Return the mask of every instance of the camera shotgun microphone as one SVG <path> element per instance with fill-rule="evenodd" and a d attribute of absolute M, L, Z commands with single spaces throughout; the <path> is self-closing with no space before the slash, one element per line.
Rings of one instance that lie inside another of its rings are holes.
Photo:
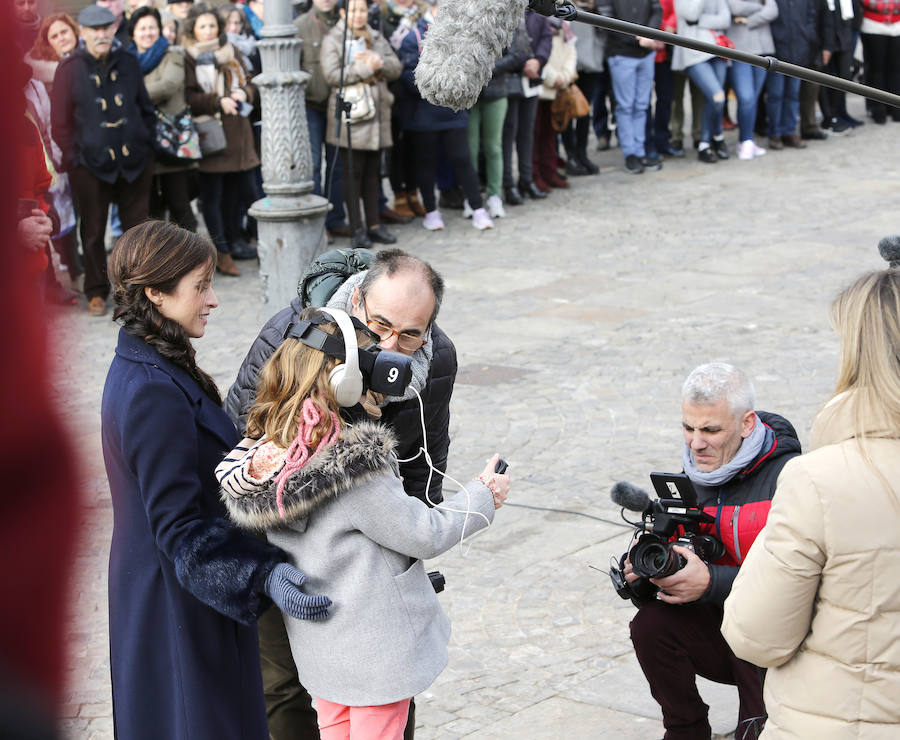
<path fill-rule="evenodd" d="M 880 254 L 889 264 L 892 269 L 900 268 L 900 235 L 893 235 L 882 238 L 879 242 L 878 247 Z"/>
<path fill-rule="evenodd" d="M 628 510 L 643 513 L 653 509 L 657 502 L 644 490 L 630 483 L 621 481 L 614 484 L 611 489 L 610 494 L 611 500 L 616 504 Z"/>
<path fill-rule="evenodd" d="M 526 0 L 446 0 L 440 4 L 440 9 L 422 44 L 420 60 L 415 71 L 415 81 L 423 97 L 435 105 L 448 107 L 454 110 L 469 109 L 475 104 L 483 88 L 491 79 L 495 62 L 501 57 L 503 49 L 509 45 L 526 8 Z"/>

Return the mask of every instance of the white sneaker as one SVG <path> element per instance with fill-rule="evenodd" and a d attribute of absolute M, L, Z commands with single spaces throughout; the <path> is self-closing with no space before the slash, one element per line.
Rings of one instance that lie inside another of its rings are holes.
<path fill-rule="evenodd" d="M 762 156 L 768 153 L 766 149 L 758 146 L 755 142 L 751 142 L 753 145 L 753 153 L 754 157 Z"/>
<path fill-rule="evenodd" d="M 437 210 L 426 213 L 423 222 L 424 229 L 432 231 L 444 229 L 444 224 L 441 213 Z"/>
<path fill-rule="evenodd" d="M 739 160 L 751 160 L 754 156 L 754 142 L 751 140 L 746 140 L 739 143 L 737 154 Z"/>
<path fill-rule="evenodd" d="M 463 202 L 463 214 L 464 218 L 472 218 L 474 212 L 469 203 L 467 199 Z"/>
<path fill-rule="evenodd" d="M 491 229 L 494 225 L 493 222 L 487 212 L 484 208 L 479 208 L 472 213 L 472 223 L 475 228 L 479 230 Z"/>
<path fill-rule="evenodd" d="M 491 218 L 505 218 L 505 212 L 502 201 L 499 195 L 490 195 L 486 201 L 487 209 Z"/>

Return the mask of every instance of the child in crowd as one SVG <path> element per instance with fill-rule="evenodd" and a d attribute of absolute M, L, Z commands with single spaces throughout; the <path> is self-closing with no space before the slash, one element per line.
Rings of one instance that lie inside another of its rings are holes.
<path fill-rule="evenodd" d="M 405 493 L 398 473 L 392 432 L 369 418 L 349 424 L 341 416 L 341 408 L 361 403 L 371 409 L 372 393 L 359 398 L 361 383 L 345 397 L 344 381 L 351 370 L 315 345 L 330 351 L 328 342 L 342 335 L 341 351 L 349 357 L 378 338 L 364 328 L 355 328 L 349 316 L 338 309 L 307 308 L 300 312 L 289 334 L 260 371 L 258 396 L 247 420 L 247 437 L 215 469 L 229 513 L 238 526 L 265 531 L 268 539 L 290 553 L 308 571 L 308 585 L 326 584 L 333 602 L 330 619 L 312 624 L 284 617 L 301 684 L 315 697 L 322 740 L 344 737 L 401 740 L 411 697 L 429 687 L 446 665 L 450 627 L 421 561 L 445 552 L 464 537 L 486 527 L 507 496 L 509 477 L 493 472 L 499 458 L 495 455 L 477 478 L 456 495 L 433 509 Z"/>

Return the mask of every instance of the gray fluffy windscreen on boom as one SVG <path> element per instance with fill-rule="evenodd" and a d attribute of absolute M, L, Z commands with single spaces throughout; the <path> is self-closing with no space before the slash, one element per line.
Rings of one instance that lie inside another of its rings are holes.
<path fill-rule="evenodd" d="M 883 259 L 889 262 L 890 268 L 900 268 L 900 235 L 893 235 L 882 238 L 878 245 L 879 251 Z"/>
<path fill-rule="evenodd" d="M 528 0 L 442 0 L 438 13 L 426 36 L 415 76 L 416 83 L 422 96 L 433 104 L 458 110 L 471 108 L 477 100 L 482 89 L 491 78 L 494 64 L 511 42 L 515 30 L 523 16 Z"/>

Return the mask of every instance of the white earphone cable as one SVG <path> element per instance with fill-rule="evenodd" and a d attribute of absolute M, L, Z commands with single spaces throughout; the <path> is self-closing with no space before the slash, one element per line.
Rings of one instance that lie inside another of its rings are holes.
<path fill-rule="evenodd" d="M 416 454 L 411 457 L 403 459 L 397 459 L 397 463 L 408 463 L 423 455 L 429 471 L 425 489 L 425 498 L 432 507 L 455 513 L 465 514 L 465 518 L 459 544 L 461 558 L 465 557 L 471 547 L 471 542 L 467 548 L 463 548 L 464 540 L 470 540 L 482 532 L 491 526 L 491 522 L 482 512 L 471 510 L 471 493 L 465 486 L 447 473 L 441 471 L 434 467 L 429 453 L 427 449 L 427 433 L 424 415 L 424 404 L 418 391 L 413 387 L 413 391 L 418 399 L 423 442 Z M 465 491 L 467 500 L 465 510 L 455 509 L 443 503 L 435 503 L 430 496 L 430 487 L 432 479 L 434 473 L 457 485 L 461 491 Z M 466 537 L 465 532 L 469 518 L 472 514 L 483 518 L 487 525 L 484 530 L 480 530 Z"/>

